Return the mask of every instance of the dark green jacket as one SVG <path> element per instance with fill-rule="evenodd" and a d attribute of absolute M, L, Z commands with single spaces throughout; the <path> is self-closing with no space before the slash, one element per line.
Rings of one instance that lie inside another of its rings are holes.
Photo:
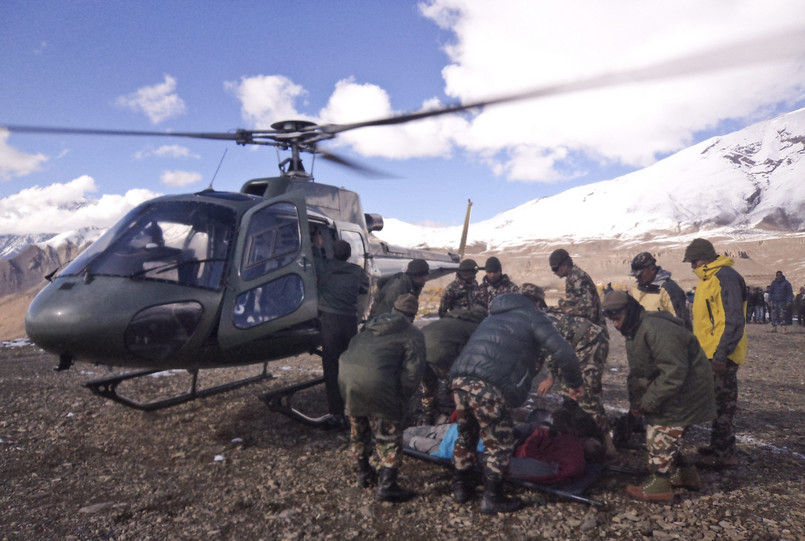
<path fill-rule="evenodd" d="M 339 362 L 339 387 L 345 402 L 345 413 L 350 416 L 363 417 L 376 414 L 388 419 L 401 421 L 407 411 L 408 403 L 422 379 L 425 363 L 425 347 L 423 334 L 403 315 L 395 311 L 369 320 L 358 334 L 351 339 L 348 349 L 341 356 Z"/>
<path fill-rule="evenodd" d="M 316 266 L 319 300 L 319 310 L 332 313 L 355 316 L 357 312 L 358 300 L 359 295 L 368 293 L 369 287 L 369 278 L 366 272 L 356 264 L 336 259 L 323 260 L 316 257 Z"/>
<path fill-rule="evenodd" d="M 626 349 L 629 368 L 628 384 L 630 400 L 641 405 L 646 414 L 646 420 L 649 424 L 668 426 L 687 426 L 712 420 L 716 415 L 713 379 L 710 362 L 693 334 L 685 329 L 683 322 L 664 311 L 644 312 L 640 315 L 640 322 L 633 338 L 626 338 Z"/>
<path fill-rule="evenodd" d="M 444 374 L 448 371 L 468 340 L 479 324 L 487 315 L 486 307 L 479 305 L 474 305 L 472 309 L 460 308 L 449 311 L 444 317 L 426 325 L 422 329 L 425 341 L 426 353 L 426 360 L 436 374 Z"/>
<path fill-rule="evenodd" d="M 370 319 L 392 311 L 393 306 L 398 297 L 404 294 L 409 293 L 418 297 L 423 287 L 414 283 L 409 275 L 403 272 L 396 274 L 386 282 L 380 290 L 375 296 L 369 317 Z"/>

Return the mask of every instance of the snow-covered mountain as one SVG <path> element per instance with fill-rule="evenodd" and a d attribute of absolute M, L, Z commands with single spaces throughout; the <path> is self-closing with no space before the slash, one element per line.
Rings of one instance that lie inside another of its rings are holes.
<path fill-rule="evenodd" d="M 765 236 L 769 233 L 788 231 L 805 231 L 805 109 L 801 109 L 727 135 L 710 139 L 681 151 L 644 169 L 615 179 L 574 188 L 554 196 L 535 199 L 486 221 L 471 224 L 467 244 L 484 244 L 488 250 L 495 251 L 539 241 L 557 242 L 593 239 L 642 239 L 667 237 L 688 238 L 695 235 L 733 234 Z M 387 217 L 385 229 L 376 235 L 390 244 L 415 247 L 457 247 L 461 226 L 443 228 L 419 227 Z"/>

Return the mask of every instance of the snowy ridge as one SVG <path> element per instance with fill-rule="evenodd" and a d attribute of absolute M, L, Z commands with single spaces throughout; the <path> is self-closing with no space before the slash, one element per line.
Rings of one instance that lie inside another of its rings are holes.
<path fill-rule="evenodd" d="M 467 243 L 484 243 L 489 250 L 498 250 L 537 241 L 600 239 L 633 239 L 665 237 L 688 238 L 703 233 L 762 237 L 785 231 L 805 231 L 805 108 L 768 120 L 727 135 L 710 139 L 681 151 L 646 168 L 618 178 L 571 189 L 551 197 L 535 199 L 488 220 L 471 225 Z M 385 230 L 376 233 L 379 238 L 392 244 L 415 247 L 456 247 L 461 234 L 461 226 L 443 228 L 419 227 L 387 217 Z"/>

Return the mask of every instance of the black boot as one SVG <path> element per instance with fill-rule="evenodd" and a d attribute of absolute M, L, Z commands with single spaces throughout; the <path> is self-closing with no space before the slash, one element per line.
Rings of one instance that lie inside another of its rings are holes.
<path fill-rule="evenodd" d="M 415 492 L 402 488 L 397 483 L 398 470 L 394 468 L 381 468 L 379 472 L 379 486 L 375 497 L 380 501 L 397 502 L 403 502 L 408 500 L 415 496 Z"/>
<path fill-rule="evenodd" d="M 522 503 L 519 499 L 506 497 L 503 492 L 503 479 L 499 475 L 486 472 L 483 481 L 484 488 L 480 511 L 485 514 L 508 513 L 516 511 L 521 508 Z"/>
<path fill-rule="evenodd" d="M 472 499 L 475 493 L 475 486 L 472 479 L 472 471 L 468 469 L 462 470 L 454 470 L 453 479 L 453 491 L 455 503 L 463 504 Z"/>
<path fill-rule="evenodd" d="M 357 484 L 362 487 L 365 488 L 369 487 L 375 484 L 377 480 L 377 472 L 370 464 L 368 457 L 358 458 L 358 461 L 356 470 L 357 478 Z"/>

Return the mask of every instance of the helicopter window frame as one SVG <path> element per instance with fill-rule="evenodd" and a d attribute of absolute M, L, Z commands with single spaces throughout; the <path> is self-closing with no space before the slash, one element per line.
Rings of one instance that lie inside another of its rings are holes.
<path fill-rule="evenodd" d="M 285 201 L 278 201 L 258 210 L 251 218 L 248 228 L 241 262 L 240 275 L 245 282 L 257 279 L 273 271 L 291 264 L 302 249 L 301 229 L 299 208 L 293 202 Z"/>

